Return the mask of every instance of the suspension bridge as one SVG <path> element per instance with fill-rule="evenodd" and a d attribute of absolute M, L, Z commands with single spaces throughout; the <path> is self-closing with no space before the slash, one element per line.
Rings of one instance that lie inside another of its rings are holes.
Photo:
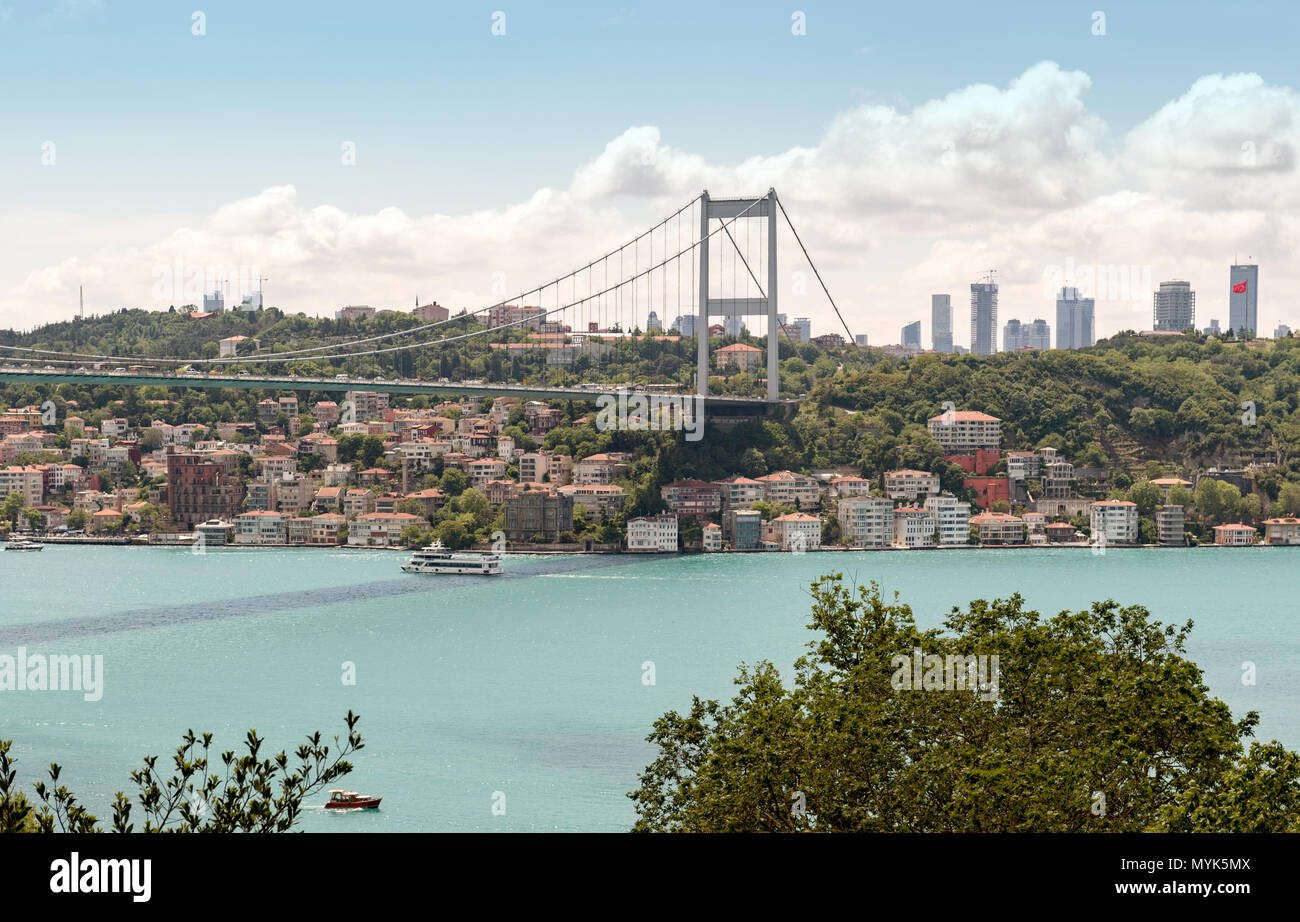
<path fill-rule="evenodd" d="M 632 240 L 579 268 L 489 306 L 402 329 L 313 346 L 198 359 L 172 356 L 101 354 L 0 345 L 0 380 L 27 383 L 65 383 L 212 388 L 281 389 L 322 392 L 360 390 L 453 396 L 513 396 L 543 400 L 592 400 L 601 395 L 649 396 L 670 393 L 699 397 L 710 417 L 752 416 L 798 402 L 800 396 L 780 397 L 779 341 L 790 332 L 778 310 L 778 217 L 782 218 L 852 342 L 852 334 L 774 189 L 762 196 L 713 199 L 707 190 Z M 296 363 L 331 364 L 393 354 L 436 358 L 439 349 L 476 339 L 505 354 L 545 353 L 547 368 L 572 369 L 585 354 L 584 375 L 599 373 L 600 362 L 620 340 L 651 335 L 656 329 L 696 340 L 694 377 L 690 384 L 626 385 L 586 381 L 578 387 L 454 380 L 423 375 L 387 378 L 374 375 L 271 373 Z M 712 340 L 725 336 L 739 340 L 753 317 L 766 351 L 744 345 L 721 350 L 716 371 L 750 371 L 763 394 L 711 394 Z"/>

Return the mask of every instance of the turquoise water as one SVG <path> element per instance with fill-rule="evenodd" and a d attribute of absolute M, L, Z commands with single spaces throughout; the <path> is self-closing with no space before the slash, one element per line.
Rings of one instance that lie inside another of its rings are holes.
<path fill-rule="evenodd" d="M 738 663 L 768 658 L 786 671 L 807 641 L 808 582 L 833 570 L 898 591 L 924 626 L 937 625 L 952 605 L 1019 592 L 1041 612 L 1080 608 L 1101 597 L 1147 605 L 1162 622 L 1197 621 L 1188 647 L 1212 691 L 1238 714 L 1253 708 L 1263 716 L 1258 736 L 1300 748 L 1300 618 L 1293 587 L 1300 549 L 1111 550 L 1103 556 L 1070 549 L 629 557 L 510 558 L 501 578 L 407 576 L 399 571 L 402 555 L 385 551 L 230 549 L 195 555 L 184 549 L 50 546 L 38 554 L 0 553 L 0 653 L 103 654 L 103 700 L 88 703 L 76 692 L 0 692 L 0 738 L 14 738 L 21 779 L 29 786 L 52 760 L 64 765 L 63 781 L 103 818 L 145 753 L 167 760 L 186 728 L 214 731 L 217 748 L 235 748 L 251 726 L 277 751 L 295 746 L 307 732 L 341 733 L 346 710 L 358 711 L 366 743 L 345 786 L 385 797 L 381 811 L 337 814 L 312 806 L 301 825 L 308 831 L 525 831 L 626 829 L 635 819 L 627 793 L 654 752 L 643 739 L 657 715 L 689 706 L 691 696 L 729 697 Z M 1241 684 L 1242 662 L 1256 663 L 1257 685 Z M 343 685 L 343 662 L 355 663 L 356 686 Z M 641 682 L 645 662 L 654 663 L 654 685 Z"/>

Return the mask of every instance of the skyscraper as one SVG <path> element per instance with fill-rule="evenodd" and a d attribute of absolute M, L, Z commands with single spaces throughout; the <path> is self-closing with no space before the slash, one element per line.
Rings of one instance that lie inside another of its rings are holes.
<path fill-rule="evenodd" d="M 1023 324 L 1017 319 L 1008 319 L 1004 327 L 1003 336 L 1003 351 L 1015 351 L 1022 348 L 1039 349 L 1050 349 L 1050 327 L 1045 320 L 1037 319 L 1031 323 Z"/>
<path fill-rule="evenodd" d="M 997 316 L 998 284 L 991 280 L 991 272 L 988 281 L 971 284 L 971 353 L 977 355 L 991 355 L 997 351 Z"/>
<path fill-rule="evenodd" d="M 1189 281 L 1172 280 L 1160 283 L 1159 290 L 1153 294 L 1153 329 L 1157 331 L 1179 331 L 1195 325 L 1195 292 L 1191 290 Z"/>
<path fill-rule="evenodd" d="M 1058 349 L 1073 349 L 1091 347 L 1095 341 L 1094 319 L 1095 303 L 1093 298 L 1080 299 L 1078 289 L 1074 287 L 1063 287 L 1058 294 L 1056 302 L 1056 341 Z"/>
<path fill-rule="evenodd" d="M 951 296 L 946 294 L 933 294 L 932 299 L 932 348 L 938 353 L 951 353 L 953 349 Z"/>
<path fill-rule="evenodd" d="M 1243 264 L 1230 266 L 1229 326 L 1235 335 L 1240 336 L 1245 332 L 1253 335 L 1257 330 L 1257 303 L 1258 265 Z"/>
<path fill-rule="evenodd" d="M 922 348 L 921 343 L 921 321 L 915 321 L 903 326 L 901 333 L 901 343 L 904 348 L 910 349 L 916 352 L 920 352 Z"/>

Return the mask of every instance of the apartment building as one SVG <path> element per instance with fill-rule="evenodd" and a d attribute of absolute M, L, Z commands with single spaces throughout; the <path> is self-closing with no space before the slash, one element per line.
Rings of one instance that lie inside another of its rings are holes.
<path fill-rule="evenodd" d="M 1185 546 L 1186 542 L 1185 531 L 1185 511 L 1183 506 L 1166 504 L 1157 509 L 1155 517 L 1158 535 L 1158 543 L 1163 546 Z"/>
<path fill-rule="evenodd" d="M 841 530 L 842 538 L 855 547 L 886 547 L 892 542 L 894 533 L 894 502 L 886 497 L 860 496 L 841 497 L 837 504 L 837 517 Z"/>
<path fill-rule="evenodd" d="M 288 543 L 287 530 L 287 516 L 279 512 L 263 510 L 243 513 L 234 517 L 235 528 L 234 543 L 240 545 L 282 545 Z"/>
<path fill-rule="evenodd" d="M 959 500 L 949 494 L 942 494 L 925 499 L 924 509 L 934 518 L 936 525 L 937 542 L 941 546 L 963 546 L 968 544 L 970 539 L 970 504 Z"/>
<path fill-rule="evenodd" d="M 562 533 L 571 531 L 573 526 L 573 498 L 554 491 L 543 489 L 531 489 L 508 496 L 504 505 L 504 529 L 508 542 L 526 542 L 535 535 L 539 535 L 552 542 L 558 542 Z"/>
<path fill-rule="evenodd" d="M 311 524 L 307 544 L 315 546 L 335 546 L 339 544 L 341 532 L 347 521 L 345 517 L 336 513 L 324 513 L 310 518 Z"/>
<path fill-rule="evenodd" d="M 1137 543 L 1138 535 L 1138 510 L 1135 503 L 1124 500 L 1106 500 L 1092 503 L 1090 507 L 1091 530 L 1093 543 L 1097 543 L 1102 540 L 1109 544 Z"/>
<path fill-rule="evenodd" d="M 724 539 L 736 550 L 752 550 L 760 547 L 762 539 L 762 521 L 761 514 L 755 510 L 740 508 L 732 508 L 724 512 L 722 518 L 722 531 Z"/>
<path fill-rule="evenodd" d="M 507 466 L 506 462 L 498 458 L 484 458 L 470 462 L 467 466 L 471 486 L 480 490 L 484 490 L 488 482 L 503 478 L 506 472 Z"/>
<path fill-rule="evenodd" d="M 664 485 L 661 489 L 661 497 L 675 515 L 703 516 L 712 515 L 720 511 L 722 503 L 721 491 L 717 485 L 699 480 L 682 480 Z"/>
<path fill-rule="evenodd" d="M 212 519 L 233 519 L 243 501 L 243 489 L 236 478 L 237 456 L 232 452 L 203 454 L 179 453 L 167 454 L 167 499 L 172 520 L 183 528 L 192 528 L 199 523 Z"/>
<path fill-rule="evenodd" d="M 817 506 L 820 493 L 817 481 L 812 477 L 788 471 L 778 471 L 755 479 L 763 485 L 765 502 L 794 505 L 801 508 Z"/>
<path fill-rule="evenodd" d="M 0 469 L 0 503 L 12 493 L 22 494 L 26 506 L 37 506 L 42 504 L 44 497 L 44 474 L 40 468 L 33 466 L 11 466 Z"/>
<path fill-rule="evenodd" d="M 573 484 L 578 485 L 608 485 L 616 479 L 625 476 L 628 468 L 625 455 L 621 453 L 595 453 L 573 464 Z"/>
<path fill-rule="evenodd" d="M 869 479 L 856 476 L 840 476 L 832 479 L 829 484 L 830 495 L 834 497 L 867 495 L 871 493 L 872 485 Z"/>
<path fill-rule="evenodd" d="M 979 449 L 1001 449 L 1001 419 L 977 411 L 951 411 L 928 419 L 927 425 L 931 437 L 948 452 L 967 452 Z"/>
<path fill-rule="evenodd" d="M 723 509 L 746 509 L 753 503 L 763 500 L 765 492 L 764 484 L 760 481 L 736 475 L 720 481 L 714 482 L 721 492 Z"/>
<path fill-rule="evenodd" d="M 613 485 L 580 485 L 574 484 L 558 487 L 556 491 L 573 499 L 575 512 L 582 510 L 590 521 L 598 523 L 621 511 L 627 495 L 621 486 Z"/>
<path fill-rule="evenodd" d="M 884 473 L 884 492 L 893 500 L 915 500 L 922 497 L 939 494 L 941 480 L 937 474 L 917 470 L 903 469 Z"/>

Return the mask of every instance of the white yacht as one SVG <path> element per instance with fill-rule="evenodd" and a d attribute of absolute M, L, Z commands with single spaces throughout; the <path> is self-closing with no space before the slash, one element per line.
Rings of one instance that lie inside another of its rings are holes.
<path fill-rule="evenodd" d="M 493 553 L 472 553 L 456 554 L 445 548 L 439 540 L 432 545 L 414 552 L 410 561 L 401 568 L 404 572 L 424 574 L 501 575 L 501 555 Z"/>
<path fill-rule="evenodd" d="M 11 536 L 5 544 L 5 551 L 41 551 L 45 545 L 22 536 Z"/>

